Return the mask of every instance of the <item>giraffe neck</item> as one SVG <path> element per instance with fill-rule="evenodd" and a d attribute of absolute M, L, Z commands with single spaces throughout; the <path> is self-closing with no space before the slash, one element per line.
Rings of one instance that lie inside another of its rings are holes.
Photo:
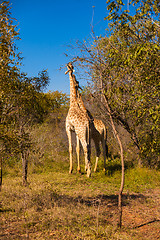
<path fill-rule="evenodd" d="M 86 114 L 87 118 L 89 117 L 89 118 L 92 116 L 88 116 L 88 112 L 85 106 L 84 105 L 81 95 L 78 90 L 78 89 L 75 84 L 75 75 L 71 72 L 69 72 L 70 84 L 70 107 L 75 107 L 79 108 L 82 112 Z"/>
<path fill-rule="evenodd" d="M 77 105 L 77 95 L 74 82 L 73 79 L 72 74 L 73 73 L 69 72 L 70 84 L 70 108 L 71 106 L 75 106 L 76 103 Z"/>
<path fill-rule="evenodd" d="M 81 110 L 86 113 L 87 111 L 86 107 L 84 105 L 81 94 L 78 94 L 78 98 L 77 101 L 79 105 Z"/>

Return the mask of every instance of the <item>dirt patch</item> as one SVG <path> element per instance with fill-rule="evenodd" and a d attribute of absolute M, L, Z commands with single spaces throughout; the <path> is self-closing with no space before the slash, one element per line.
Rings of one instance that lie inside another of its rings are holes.
<path fill-rule="evenodd" d="M 123 225 L 128 228 L 132 229 L 132 233 L 136 234 L 139 238 L 140 239 L 145 239 L 152 240 L 160 239 L 160 190 L 156 189 L 145 193 L 142 198 L 140 198 L 130 199 L 130 203 L 128 206 L 124 206 L 123 209 Z"/>

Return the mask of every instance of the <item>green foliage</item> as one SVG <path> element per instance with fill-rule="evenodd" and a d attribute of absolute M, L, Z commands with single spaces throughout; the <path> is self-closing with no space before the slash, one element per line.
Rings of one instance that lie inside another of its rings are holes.
<path fill-rule="evenodd" d="M 45 101 L 43 106 L 43 110 L 44 108 L 46 114 L 45 117 L 45 121 L 49 123 L 47 124 L 51 123 L 55 126 L 53 127 L 58 127 L 59 124 L 62 120 L 64 116 L 66 116 L 68 108 L 69 102 L 69 100 L 67 94 L 58 91 L 54 91 L 52 92 L 50 91 L 44 94 Z"/>
<path fill-rule="evenodd" d="M 120 29 L 122 27 L 128 27 L 130 23 L 134 25 L 137 21 L 141 20 L 145 21 L 147 19 L 152 19 L 156 17 L 154 16 L 158 16 L 160 10 L 159 1 L 157 0 L 146 0 L 142 1 L 138 0 L 131 0 L 127 2 L 127 8 L 126 6 L 126 2 L 119 0 L 107 0 L 107 9 L 109 12 L 108 16 L 105 18 L 111 21 L 111 27 L 115 29 L 116 28 Z M 135 12 L 133 13 L 135 14 L 131 14 L 131 11 Z"/>
<path fill-rule="evenodd" d="M 133 15 L 120 6 L 125 5 L 117 1 L 116 5 L 117 7 L 111 8 L 113 2 L 109 1 L 108 9 L 110 12 L 108 17 L 112 20 L 113 33 L 108 39 L 107 45 L 102 41 L 102 49 L 107 52 L 103 54 L 107 57 L 107 73 L 111 78 L 105 82 L 106 87 L 108 84 L 112 85 L 112 89 L 106 92 L 107 98 L 110 93 L 111 105 L 114 112 L 115 108 L 128 125 L 133 133 L 133 130 L 136 134 L 140 148 L 140 153 L 146 165 L 147 161 L 150 166 L 159 166 L 159 147 L 160 141 L 159 137 L 160 133 L 159 102 L 159 80 L 160 56 L 159 35 L 158 35 L 160 26 L 156 16 L 159 11 L 159 6 L 157 1 L 147 1 L 147 0 L 142 3 L 139 1 L 133 1 L 128 5 L 132 10 L 132 3 L 136 9 L 136 13 Z"/>
<path fill-rule="evenodd" d="M 160 178 L 159 171 L 157 171 L 153 169 L 152 170 L 145 168 L 131 168 L 127 170 L 126 171 L 126 177 L 125 188 L 126 190 L 129 189 L 133 191 L 139 193 L 137 192 L 145 191 L 151 188 L 155 188 L 158 187 L 158 183 L 160 180 Z"/>
<path fill-rule="evenodd" d="M 47 100 L 47 104 L 48 110 L 46 111 L 51 112 L 58 112 L 60 109 L 65 108 L 68 106 L 69 102 L 68 96 L 64 93 L 58 91 L 54 91 L 54 92 L 49 91 L 49 92 L 45 94 L 45 96 Z"/>
<path fill-rule="evenodd" d="M 17 67 L 20 63 L 20 58 L 19 54 L 16 54 L 15 49 L 16 49 L 15 42 L 19 38 L 17 30 L 16 32 L 16 27 L 13 23 L 13 19 L 11 17 L 9 2 L 3 1 L 0 6 L 1 19 L 1 23 L 0 27 L 1 31 L 0 38 L 0 76 L 1 74 L 0 83 L 0 135 L 1 143 L 6 144 L 6 142 L 16 144 L 16 138 L 13 131 L 10 131 L 10 127 L 14 122 L 12 118 L 12 113 L 15 111 L 12 111 L 12 101 L 15 96 L 15 93 L 18 89 L 18 83 L 17 79 L 19 72 Z"/>

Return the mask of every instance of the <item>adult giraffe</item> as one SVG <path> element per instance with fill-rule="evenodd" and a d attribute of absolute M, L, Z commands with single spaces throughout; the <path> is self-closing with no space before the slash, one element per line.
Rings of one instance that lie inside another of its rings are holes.
<path fill-rule="evenodd" d="M 102 143 L 104 160 L 104 171 L 106 168 L 106 157 L 108 157 L 108 147 L 106 143 L 107 137 L 107 133 L 106 128 L 103 122 L 99 119 L 94 119 L 90 112 L 85 108 L 81 95 L 78 90 L 80 87 L 79 88 L 79 83 L 76 79 L 74 73 L 73 75 L 73 67 L 71 63 L 69 63 L 70 70 L 71 72 L 72 70 L 72 81 L 73 81 L 76 98 L 76 103 L 77 101 L 78 106 L 88 119 L 90 123 L 91 134 L 91 138 L 93 139 L 95 145 L 96 151 L 96 161 L 94 169 L 95 172 L 97 169 L 98 160 L 101 153 L 100 148 L 100 142 Z M 77 137 L 77 144 L 76 148 L 78 164 L 77 170 L 80 172 L 80 156 L 79 158 L 80 152 L 80 141 Z M 67 74 L 69 71 L 69 70 L 66 72 Z"/>
<path fill-rule="evenodd" d="M 73 65 L 70 63 L 68 63 L 67 68 L 68 69 L 65 73 L 65 74 L 69 73 L 70 85 L 70 105 L 68 113 L 66 119 L 66 131 L 68 138 L 69 144 L 70 162 L 70 166 L 69 173 L 72 173 L 73 167 L 73 157 L 72 136 L 73 130 L 76 134 L 77 141 L 79 144 L 79 140 L 81 142 L 83 149 L 85 157 L 85 169 L 87 172 L 87 176 L 90 177 L 91 173 L 90 153 L 91 143 L 90 133 L 91 125 L 91 120 L 87 117 L 86 113 L 83 112 L 79 105 L 77 101 L 77 95 L 75 81 L 75 77 L 73 73 Z M 77 170 L 80 171 L 80 169 Z"/>

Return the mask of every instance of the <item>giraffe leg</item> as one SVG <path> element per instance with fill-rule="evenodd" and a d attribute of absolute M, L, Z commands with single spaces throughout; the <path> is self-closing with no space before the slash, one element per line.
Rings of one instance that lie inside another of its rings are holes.
<path fill-rule="evenodd" d="M 96 172 L 98 163 L 99 157 L 96 157 L 95 167 L 94 168 L 94 172 Z"/>
<path fill-rule="evenodd" d="M 76 136 L 77 140 L 76 152 L 77 154 L 77 161 L 78 163 L 77 170 L 79 174 L 81 172 L 80 167 L 80 141 L 78 136 Z"/>
<path fill-rule="evenodd" d="M 99 141 L 97 142 L 93 141 L 95 142 L 96 152 L 96 160 L 94 170 L 94 172 L 96 172 L 98 163 L 99 157 L 101 153 L 100 148 Z"/>
<path fill-rule="evenodd" d="M 69 143 L 69 148 L 70 160 L 70 164 L 69 173 L 71 174 L 73 170 L 73 154 L 72 139 L 72 134 L 70 130 L 67 130 L 67 134 Z"/>
<path fill-rule="evenodd" d="M 90 177 L 91 175 L 91 163 L 90 159 L 91 153 L 91 146 L 89 145 L 87 145 L 87 156 L 88 162 L 87 166 L 88 164 L 87 171 L 87 177 Z"/>
<path fill-rule="evenodd" d="M 81 143 L 84 151 L 85 159 L 85 171 L 87 171 L 87 177 L 90 177 L 91 175 L 91 170 L 90 155 L 90 145 L 87 144 L 86 141 L 81 140 Z"/>
<path fill-rule="evenodd" d="M 91 175 L 91 165 L 89 161 L 87 169 L 87 177 L 89 178 Z"/>
<path fill-rule="evenodd" d="M 100 149 L 99 149 L 97 150 L 96 151 L 96 162 L 94 168 L 94 172 L 98 171 L 97 170 L 97 168 L 99 157 L 101 153 Z"/>

